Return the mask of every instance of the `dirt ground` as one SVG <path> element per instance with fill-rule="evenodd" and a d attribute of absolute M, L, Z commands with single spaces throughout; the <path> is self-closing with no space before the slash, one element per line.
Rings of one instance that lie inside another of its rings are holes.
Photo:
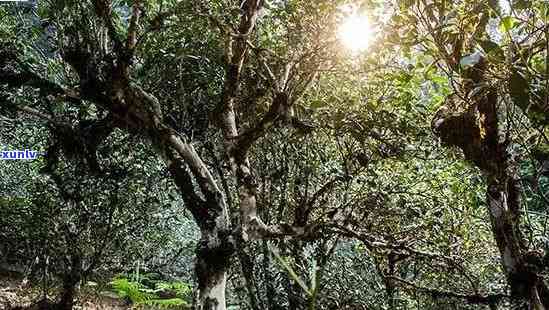
<path fill-rule="evenodd" d="M 16 307 L 28 307 L 41 298 L 41 293 L 39 288 L 31 287 L 26 281 L 4 275 L 0 275 L 0 310 L 9 310 Z M 75 304 L 74 310 L 99 310 L 108 309 L 119 310 L 132 309 L 132 307 L 127 305 L 123 300 L 115 298 L 114 294 L 107 292 L 103 292 L 99 293 L 92 289 L 81 290 Z"/>

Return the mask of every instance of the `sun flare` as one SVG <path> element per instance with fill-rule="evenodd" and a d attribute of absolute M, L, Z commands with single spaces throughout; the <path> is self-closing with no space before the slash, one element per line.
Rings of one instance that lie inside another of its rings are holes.
<path fill-rule="evenodd" d="M 345 19 L 340 27 L 339 31 L 339 35 L 340 39 L 344 46 L 354 52 L 359 52 L 363 51 L 368 48 L 371 42 L 373 34 L 371 24 L 366 16 L 357 15 L 353 15 Z"/>

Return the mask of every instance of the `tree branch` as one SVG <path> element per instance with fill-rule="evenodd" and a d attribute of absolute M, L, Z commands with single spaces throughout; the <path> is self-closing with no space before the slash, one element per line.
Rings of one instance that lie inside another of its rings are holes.
<path fill-rule="evenodd" d="M 112 4 L 110 0 L 93 0 L 94 9 L 98 17 L 100 17 L 106 25 L 108 34 L 110 38 L 113 42 L 117 52 L 121 52 L 123 46 L 115 27 L 112 18 L 112 11 L 111 4 Z"/>
<path fill-rule="evenodd" d="M 134 1 L 132 8 L 132 13 L 129 24 L 126 44 L 126 48 L 129 52 L 133 54 L 133 52 L 136 46 L 137 40 L 137 33 L 139 21 L 141 13 L 141 10 L 139 1 Z"/>
<path fill-rule="evenodd" d="M 451 298 L 464 299 L 467 303 L 472 304 L 487 304 L 487 305 L 500 303 L 499 302 L 503 299 L 509 298 L 510 296 L 503 294 L 490 294 L 486 295 L 478 294 L 465 294 L 425 287 L 416 284 L 401 278 L 393 276 L 389 276 L 385 278 L 387 278 L 396 281 L 413 290 L 428 294 L 435 298 Z"/>

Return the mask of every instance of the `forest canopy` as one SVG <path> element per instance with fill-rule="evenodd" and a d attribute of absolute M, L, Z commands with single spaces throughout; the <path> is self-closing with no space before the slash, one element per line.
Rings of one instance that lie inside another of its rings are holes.
<path fill-rule="evenodd" d="M 0 1 L 0 309 L 152 309 L 163 308 L 214 310 L 237 309 L 516 309 L 549 310 L 549 52 L 549 3 L 541 0 L 208 0 L 44 0 Z"/>

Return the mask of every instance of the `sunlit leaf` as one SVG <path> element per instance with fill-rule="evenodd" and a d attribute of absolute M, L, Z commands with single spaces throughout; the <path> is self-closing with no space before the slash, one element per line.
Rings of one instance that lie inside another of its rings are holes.
<path fill-rule="evenodd" d="M 500 27 L 502 31 L 507 32 L 511 30 L 515 25 L 515 18 L 511 16 L 507 16 L 503 18 L 502 18 L 500 22 Z"/>

